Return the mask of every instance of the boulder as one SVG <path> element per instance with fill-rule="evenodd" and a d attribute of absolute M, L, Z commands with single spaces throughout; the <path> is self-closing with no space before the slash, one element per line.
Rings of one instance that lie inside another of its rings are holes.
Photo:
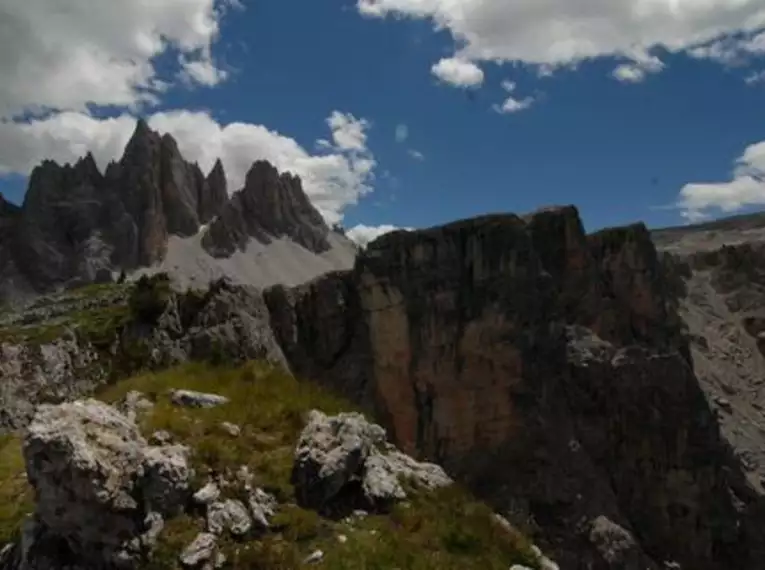
<path fill-rule="evenodd" d="M 82 568 L 114 568 L 131 567 L 150 553 L 165 517 L 180 511 L 188 499 L 189 483 L 192 473 L 187 461 L 187 449 L 180 446 L 150 446 L 141 435 L 136 424 L 113 407 L 97 400 L 90 399 L 57 405 L 40 406 L 25 435 L 24 453 L 29 481 L 35 490 L 36 507 L 18 551 L 16 569 L 21 570 L 42 570 L 51 561 L 44 559 L 53 551 L 63 561 L 68 559 Z"/>
<path fill-rule="evenodd" d="M 402 484 L 404 479 L 414 484 L 433 489 L 451 484 L 451 480 L 441 468 L 435 465 L 418 462 L 406 456 L 387 443 L 385 430 L 378 425 L 369 423 L 361 413 L 344 413 L 334 416 L 328 416 L 318 410 L 312 410 L 296 448 L 292 477 L 298 501 L 305 506 L 326 512 L 341 512 L 348 513 L 361 506 L 376 510 L 385 509 L 393 503 L 405 499 L 407 495 Z"/>

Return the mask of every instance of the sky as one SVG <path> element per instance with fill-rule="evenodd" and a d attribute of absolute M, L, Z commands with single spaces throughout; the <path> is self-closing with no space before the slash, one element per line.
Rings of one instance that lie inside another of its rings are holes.
<path fill-rule="evenodd" d="M 483 213 L 506 211 L 524 213 L 546 205 L 575 203 L 588 230 L 643 220 L 652 228 L 680 224 L 765 208 L 765 1 L 753 0 L 125 0 L 118 3 L 85 0 L 0 0 L 0 193 L 21 204 L 30 171 L 44 158 L 70 163 L 91 150 L 101 168 L 119 157 L 140 116 L 154 129 L 174 135 L 184 156 L 208 170 L 220 156 L 232 191 L 239 188 L 252 161 L 262 158 L 301 176 L 307 194 L 329 223 L 340 223 L 361 243 L 392 229 L 426 227 Z"/>

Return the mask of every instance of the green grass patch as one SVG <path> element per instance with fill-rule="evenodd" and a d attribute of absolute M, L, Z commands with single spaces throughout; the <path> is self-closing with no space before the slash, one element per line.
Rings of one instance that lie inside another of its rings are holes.
<path fill-rule="evenodd" d="M 31 487 L 27 482 L 21 441 L 16 435 L 0 435 L 0 546 L 14 539 L 17 535 L 25 516 L 33 511 L 33 493 Z"/>
<path fill-rule="evenodd" d="M 193 462 L 200 486 L 210 471 L 234 473 L 241 465 L 247 465 L 255 478 L 254 483 L 277 495 L 281 506 L 273 521 L 273 531 L 259 539 L 241 543 L 225 537 L 220 544 L 228 560 L 227 568 L 272 570 L 302 568 L 302 560 L 316 548 L 323 550 L 326 556 L 317 567 L 334 570 L 453 569 L 505 570 L 516 562 L 536 569 L 539 565 L 524 536 L 504 528 L 493 519 L 491 509 L 456 486 L 434 492 L 414 492 L 408 504 L 396 507 L 390 514 L 370 516 L 352 523 L 329 520 L 296 505 L 290 479 L 294 447 L 304 424 L 307 412 L 316 407 L 329 415 L 354 408 L 312 383 L 297 381 L 277 368 L 253 362 L 239 368 L 194 363 L 161 372 L 137 376 L 104 389 L 98 397 L 115 402 L 131 390 L 139 390 L 155 401 L 155 406 L 141 421 L 146 436 L 157 430 L 168 430 L 176 440 L 194 448 Z M 162 534 L 157 557 L 152 561 L 151 570 L 173 570 L 179 568 L 176 557 L 200 529 L 199 521 L 183 517 L 168 524 Z M 187 389 L 226 395 L 230 403 L 211 409 L 178 408 L 169 401 L 169 390 Z M 241 435 L 233 437 L 220 427 L 224 420 L 241 426 Z M 339 534 L 347 537 L 344 543 L 338 540 Z M 237 491 L 227 490 L 230 497 Z"/>

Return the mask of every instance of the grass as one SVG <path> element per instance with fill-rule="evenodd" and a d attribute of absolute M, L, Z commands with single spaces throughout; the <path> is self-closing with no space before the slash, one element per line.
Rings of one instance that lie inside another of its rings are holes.
<path fill-rule="evenodd" d="M 32 490 L 27 481 L 20 440 L 16 436 L 8 435 L 0 435 L 0 547 L 16 537 L 24 519 L 33 509 L 33 499 Z"/>
<path fill-rule="evenodd" d="M 202 484 L 210 471 L 234 473 L 241 465 L 247 465 L 257 484 L 276 495 L 281 506 L 273 522 L 274 531 L 260 539 L 241 544 L 227 537 L 221 543 L 229 568 L 273 570 L 303 568 L 302 560 L 317 548 L 326 554 L 319 567 L 330 570 L 437 569 L 450 570 L 504 570 L 516 563 L 535 568 L 539 566 L 527 540 L 517 532 L 508 531 L 494 520 L 490 509 L 456 485 L 436 492 L 411 492 L 410 501 L 385 515 L 370 516 L 352 523 L 329 520 L 296 505 L 290 479 L 294 448 L 309 409 L 318 408 L 330 415 L 353 407 L 311 383 L 301 382 L 266 364 L 250 363 L 237 369 L 194 363 L 162 372 L 140 375 L 104 389 L 98 397 L 115 402 L 131 390 L 139 390 L 155 400 L 155 407 L 141 420 L 144 434 L 163 429 L 194 449 L 193 461 L 197 476 L 196 484 Z M 176 570 L 178 553 L 200 529 L 199 521 L 184 516 L 167 524 L 149 570 Z M 211 409 L 181 409 L 171 404 L 167 392 L 176 387 L 226 395 L 230 403 Z M 240 425 L 242 432 L 234 438 L 219 426 L 225 421 Z M 229 496 L 236 496 L 236 490 L 228 490 Z M 347 537 L 345 543 L 338 540 L 340 535 Z"/>

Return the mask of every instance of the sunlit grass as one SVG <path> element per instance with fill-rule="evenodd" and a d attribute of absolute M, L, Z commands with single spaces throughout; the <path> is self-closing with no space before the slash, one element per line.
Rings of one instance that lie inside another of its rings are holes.
<path fill-rule="evenodd" d="M 434 492 L 414 492 L 409 503 L 395 508 L 391 514 L 367 517 L 352 524 L 325 519 L 296 505 L 290 479 L 294 448 L 309 410 L 316 408 L 329 414 L 352 410 L 352 406 L 311 383 L 298 381 L 276 368 L 255 362 L 236 369 L 199 364 L 191 364 L 156 374 L 137 376 L 107 389 L 99 396 L 114 402 L 131 390 L 139 390 L 157 402 L 154 407 L 142 420 L 142 428 L 147 435 L 157 430 L 167 430 L 178 441 L 192 446 L 199 485 L 209 470 L 232 474 L 244 464 L 255 477 L 255 483 L 276 495 L 282 507 L 273 521 L 274 531 L 261 539 L 241 544 L 225 538 L 221 544 L 232 568 L 284 569 L 303 567 L 300 562 L 316 548 L 326 553 L 320 567 L 341 570 L 389 569 L 504 570 L 516 563 L 535 568 L 538 564 L 527 540 L 518 533 L 505 529 L 493 519 L 491 510 L 457 486 Z M 160 557 L 153 562 L 152 570 L 178 568 L 176 558 L 169 554 L 198 530 L 198 523 L 185 518 L 186 523 L 169 525 L 164 531 Z M 181 409 L 170 402 L 169 391 L 177 388 L 211 392 L 229 397 L 229 404 L 209 409 Z M 234 438 L 220 427 L 224 421 L 240 425 L 242 432 Z M 345 543 L 338 540 L 338 535 L 345 535 Z"/>

